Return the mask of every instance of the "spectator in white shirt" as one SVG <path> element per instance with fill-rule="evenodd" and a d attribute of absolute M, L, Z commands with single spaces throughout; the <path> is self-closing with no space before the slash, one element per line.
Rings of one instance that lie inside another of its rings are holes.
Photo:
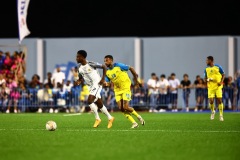
<path fill-rule="evenodd" d="M 153 73 L 152 72 L 151 77 L 148 81 L 147 83 L 148 87 L 148 95 L 150 98 L 150 108 L 149 112 L 159 112 L 156 110 L 157 104 L 158 93 L 157 81 L 157 77 L 155 73 Z"/>
<path fill-rule="evenodd" d="M 67 82 L 68 83 L 64 84 L 63 89 L 64 90 L 68 92 L 71 92 L 71 89 L 73 85 L 70 80 L 67 80 Z"/>
<path fill-rule="evenodd" d="M 172 72 L 171 77 L 169 81 L 169 83 L 170 89 L 169 87 L 170 91 L 170 102 L 172 106 L 172 112 L 176 112 L 178 111 L 177 109 L 178 93 L 178 89 L 180 86 L 180 81 L 176 78 L 174 77 L 176 76 L 174 72 L 173 74 Z"/>
<path fill-rule="evenodd" d="M 164 74 L 163 73 L 160 77 L 160 79 L 157 83 L 157 86 L 159 90 L 159 100 L 160 108 L 159 112 L 163 112 L 166 111 L 166 110 L 168 107 L 167 90 L 168 92 L 169 83 Z"/>
<path fill-rule="evenodd" d="M 53 74 L 53 78 L 52 76 L 53 80 L 53 86 L 56 90 L 57 86 L 57 83 L 59 83 L 63 86 L 64 85 L 65 75 L 63 72 L 61 72 L 60 66 L 57 66 L 57 72 Z"/>
<path fill-rule="evenodd" d="M 66 84 L 64 84 L 63 89 L 65 91 L 66 97 L 66 104 L 69 109 L 70 109 L 70 108 L 72 104 L 71 103 L 72 97 L 71 93 L 71 89 L 73 86 L 73 85 L 70 80 L 67 80 Z"/>
<path fill-rule="evenodd" d="M 44 84 L 48 84 L 48 85 L 52 90 L 53 86 L 53 80 L 52 73 L 50 72 L 47 73 L 47 78 L 44 80 Z"/>

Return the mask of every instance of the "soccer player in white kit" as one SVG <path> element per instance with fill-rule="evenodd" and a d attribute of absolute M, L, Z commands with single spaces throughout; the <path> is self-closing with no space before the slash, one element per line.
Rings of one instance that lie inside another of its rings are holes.
<path fill-rule="evenodd" d="M 100 93 L 102 89 L 102 85 L 105 81 L 106 72 L 107 68 L 105 65 L 94 62 L 91 62 L 86 60 L 87 54 L 87 52 L 83 50 L 79 50 L 77 53 L 76 60 L 79 65 L 78 70 L 78 77 L 74 77 L 74 82 L 80 84 L 84 80 L 89 89 L 88 103 L 95 116 L 95 122 L 93 126 L 94 128 L 98 127 L 101 122 L 101 120 L 98 113 L 98 107 L 108 118 L 108 124 L 107 128 L 111 128 L 113 123 L 114 119 L 109 113 L 107 109 L 104 105 L 102 101 Z M 99 68 L 103 69 L 103 73 L 102 78 L 101 78 L 97 68 Z"/>

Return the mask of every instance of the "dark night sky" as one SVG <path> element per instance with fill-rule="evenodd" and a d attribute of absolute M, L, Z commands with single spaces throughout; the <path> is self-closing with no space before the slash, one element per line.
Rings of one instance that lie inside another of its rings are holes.
<path fill-rule="evenodd" d="M 157 0 L 159 1 L 143 0 L 134 1 L 132 0 L 110 1 L 76 0 L 31 0 L 29 7 L 27 20 L 29 29 L 31 33 L 30 37 L 109 37 L 116 36 L 120 37 L 127 36 L 139 36 L 143 37 L 150 36 L 187 36 L 210 35 L 240 35 L 240 9 L 237 0 L 208 0 L 212 2 L 205 2 L 201 0 L 183 1 L 185 0 Z M 6 0 L 0 4 L 1 5 L 0 20 L 0 37 L 18 37 L 17 22 L 16 0 Z"/>

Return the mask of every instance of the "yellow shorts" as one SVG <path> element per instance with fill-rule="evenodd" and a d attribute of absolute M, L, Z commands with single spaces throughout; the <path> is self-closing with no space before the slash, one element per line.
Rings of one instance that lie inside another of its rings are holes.
<path fill-rule="evenodd" d="M 212 90 L 208 89 L 208 98 L 215 98 L 215 96 L 218 98 L 222 98 L 222 87 L 217 88 L 219 89 Z"/>
<path fill-rule="evenodd" d="M 116 102 L 120 101 L 122 99 L 128 101 L 132 100 L 131 99 L 131 91 L 129 90 L 125 90 L 120 92 L 115 92 L 115 96 Z"/>

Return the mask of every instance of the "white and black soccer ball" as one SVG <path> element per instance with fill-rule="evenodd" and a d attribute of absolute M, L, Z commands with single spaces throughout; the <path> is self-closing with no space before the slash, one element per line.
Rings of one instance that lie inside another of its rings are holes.
<path fill-rule="evenodd" d="M 47 122 L 46 125 L 46 129 L 49 131 L 53 131 L 57 129 L 57 125 L 56 122 L 55 122 L 51 120 Z"/>

